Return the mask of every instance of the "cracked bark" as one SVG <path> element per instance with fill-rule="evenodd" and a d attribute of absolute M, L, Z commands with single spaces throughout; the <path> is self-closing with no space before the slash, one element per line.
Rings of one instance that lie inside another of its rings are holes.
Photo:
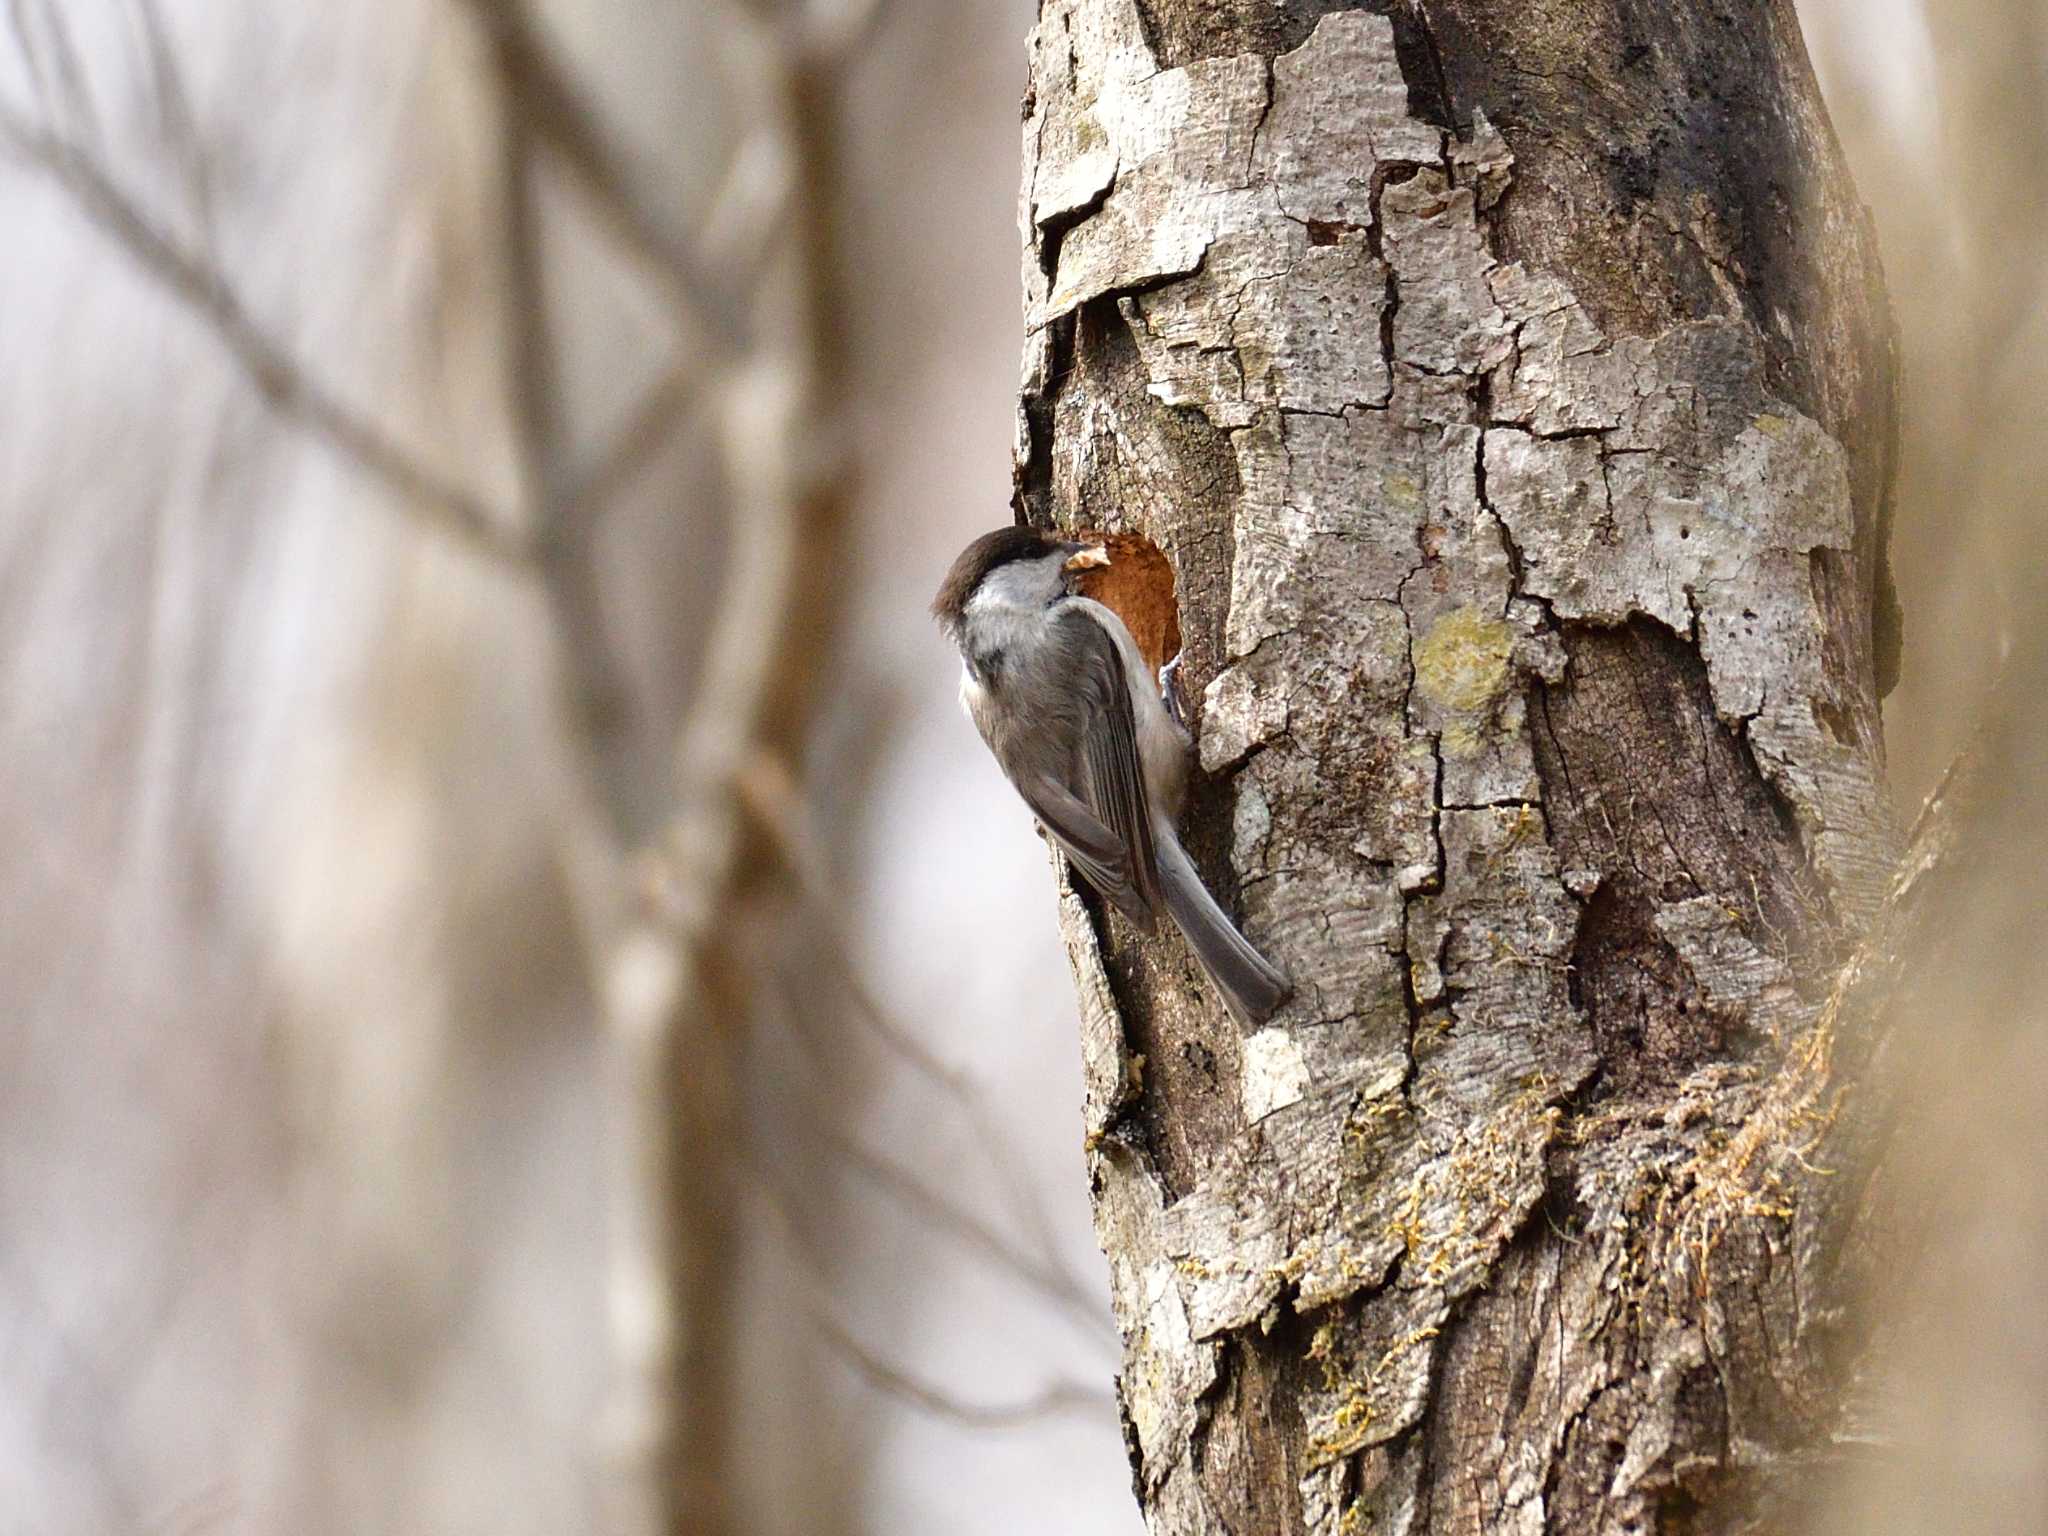
<path fill-rule="evenodd" d="M 1140 531 L 1175 562 L 1203 770 L 1186 822 L 1191 853 L 1299 991 L 1267 1028 L 1242 1038 L 1176 941 L 1144 941 L 1068 889 L 1060 909 L 1082 999 L 1090 1182 L 1127 1349 L 1120 1387 L 1138 1494 L 1153 1532 L 1760 1530 L 1829 1433 L 1851 1178 L 1816 1171 L 1858 1114 L 1831 977 L 1896 891 L 1877 704 L 1891 631 L 1882 552 L 1894 433 L 1890 336 L 1871 236 L 1826 124 L 1789 3 L 1721 0 L 1654 16 L 1620 0 L 1346 5 L 1320 0 L 1042 0 L 1024 125 L 1023 272 L 1028 329 L 1018 433 L 1018 510 L 1034 522 Z"/>

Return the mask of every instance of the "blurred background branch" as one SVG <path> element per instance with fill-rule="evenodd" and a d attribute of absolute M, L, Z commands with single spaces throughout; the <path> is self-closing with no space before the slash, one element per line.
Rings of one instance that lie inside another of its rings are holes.
<path fill-rule="evenodd" d="M 727 349 L 745 344 L 747 319 L 742 309 L 744 284 L 712 269 L 689 242 L 671 234 L 634 186 L 626 155 L 536 30 L 521 0 L 458 0 L 475 19 L 487 39 L 506 101 L 523 127 L 561 157 L 617 239 L 660 276 L 683 318 L 702 327 L 710 340 Z"/>
<path fill-rule="evenodd" d="M 270 406 L 322 438 L 364 472 L 383 483 L 403 505 L 434 522 L 468 546 L 494 559 L 524 564 L 531 556 L 510 520 L 415 457 L 316 379 L 254 320 L 226 274 L 158 228 L 91 152 L 54 127 L 38 127 L 0 106 L 0 143 L 54 178 L 73 196 L 80 211 L 183 303 L 208 322 L 255 389 Z M 62 37 L 63 23 L 52 20 L 50 30 Z"/>
<path fill-rule="evenodd" d="M 855 420 L 842 212 L 852 197 L 840 138 L 858 63 L 880 41 L 884 7 L 752 8 L 696 29 L 706 61 L 724 53 L 717 132 L 692 157 L 724 160 L 702 183 L 703 217 L 680 223 L 650 161 L 536 15 L 518 4 L 458 3 L 479 47 L 424 16 L 427 53 L 464 71 L 455 161 L 481 222 L 453 221 L 454 281 L 488 285 L 457 309 L 432 290 L 444 337 L 420 382 L 475 358 L 491 366 L 451 379 L 473 424 L 452 453 L 422 392 L 353 385 L 345 346 L 285 340 L 300 321 L 258 322 L 262 302 L 229 274 L 247 187 L 180 69 L 180 29 L 146 0 L 134 5 L 150 119 L 143 136 L 99 134 L 80 55 L 102 46 L 91 27 L 20 0 L 14 34 L 40 120 L 8 108 L 7 142 L 212 333 L 262 401 L 415 516 L 513 574 L 512 594 L 535 592 L 553 707 L 532 717 L 556 764 L 543 816 L 602 1026 L 610 1368 L 591 1508 L 604 1529 L 712 1531 L 741 1523 L 734 1435 L 747 1257 L 743 1085 L 764 937 L 790 916 L 827 937 L 815 954 L 802 941 L 771 968 L 793 976 L 823 964 L 837 994 L 813 1028 L 852 1028 L 916 1069 L 949 1106 L 1028 1237 L 1013 1240 L 955 1188 L 885 1166 L 926 1197 L 916 1212 L 1089 1325 L 1101 1371 L 1103 1318 L 977 1088 L 894 1022 L 859 983 L 860 963 L 818 899 L 797 901 L 795 835 L 741 795 L 773 777 L 785 820 L 807 819 L 798 766 L 814 754 L 815 703 L 850 700 L 819 685 L 846 606 Z M 370 1348 L 443 1332 L 471 1261 L 446 1270 L 435 1251 L 450 1240 L 423 1159 L 447 1157 L 437 1122 L 460 1110 L 459 998 L 462 933 L 518 930 L 437 916 L 424 953 L 390 968 L 431 988 L 392 1019 L 404 1054 L 377 1064 L 295 1020 L 292 1034 L 357 1080 L 347 1092 L 391 1096 L 374 1129 L 296 1066 L 297 1094 L 336 1138 L 336 1171 L 386 1162 L 370 1186 L 336 1195 L 383 1229 L 348 1266 L 425 1289 L 411 1319 L 350 1328 Z M 672 497 L 678 439 L 709 447 L 688 522 L 703 604 L 668 616 L 687 661 L 649 691 L 644 638 L 621 634 L 617 548 L 644 541 L 636 499 Z M 584 332 L 594 284 L 562 256 L 586 224 L 651 282 L 660 314 L 634 342 L 659 360 L 593 420 Z M 832 1322 L 810 1342 L 921 1413 L 991 1428 L 1108 1409 L 1108 1395 L 1061 1382 L 1009 1400 L 952 1394 Z M 520 867 L 405 852 L 396 884 L 358 906 L 371 929 Z M 853 1147 L 858 1097 L 824 1093 L 793 1126 L 829 1161 Z M 375 737 L 354 774 L 411 774 L 463 738 Z M 285 982 L 295 994 L 353 951 L 349 912 L 315 902 L 312 967 Z M 120 162 L 171 164 L 182 206 L 160 216 L 125 190 Z M 434 667 L 473 667 L 491 642 L 457 624 Z M 372 650 L 417 669 L 425 636 L 405 624 Z M 343 1525 L 380 1474 L 358 1466 L 329 1513 Z M 378 801 L 364 800 L 335 854 L 389 820 Z M 409 732 L 407 695 L 454 702 L 425 678 L 393 696 L 396 731 Z M 802 855 L 803 891 L 824 897 L 827 848 Z M 322 1416 L 348 1423 L 348 1389 L 338 1380 Z M 394 1202 L 376 1181 L 422 1179 Z M 373 1293 L 337 1276 L 336 1303 Z M 872 689 L 873 673 L 856 665 L 841 686 Z M 448 568 L 429 587 L 471 581 Z M 148 1498 L 119 1505 L 141 1520 Z"/>

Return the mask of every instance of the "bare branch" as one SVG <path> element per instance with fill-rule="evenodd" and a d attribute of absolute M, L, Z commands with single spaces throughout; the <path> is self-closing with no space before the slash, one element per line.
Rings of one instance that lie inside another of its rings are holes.
<path fill-rule="evenodd" d="M 642 395 L 610 442 L 593 457 L 588 467 L 565 488 L 548 538 L 578 540 L 651 460 L 699 396 L 701 377 L 678 359 Z"/>
<path fill-rule="evenodd" d="M 534 137 L 522 115 L 507 101 L 500 150 L 500 188 L 509 297 L 507 308 L 510 332 L 506 371 L 512 402 L 517 452 L 530 505 L 539 510 L 534 520 L 541 529 L 553 530 L 564 456 L 562 413 L 541 246 L 540 211 L 535 182 Z"/>
<path fill-rule="evenodd" d="M 27 124 L 0 107 L 0 139 L 67 189 L 86 216 L 176 297 L 205 320 L 268 406 L 313 432 L 392 493 L 409 512 L 491 559 L 515 567 L 529 567 L 533 558 L 527 543 L 506 517 L 414 457 L 317 380 L 255 321 L 223 272 L 161 231 L 95 159 L 72 143 Z"/>
<path fill-rule="evenodd" d="M 1057 1382 L 1032 1398 L 1016 1404 L 982 1405 L 965 1402 L 942 1389 L 917 1379 L 879 1358 L 833 1318 L 825 1293 L 826 1280 L 838 1270 L 802 1217 L 777 1169 L 759 1168 L 756 1184 L 780 1219 L 805 1268 L 800 1272 L 811 1299 L 813 1318 L 828 1340 L 871 1385 L 931 1413 L 974 1428 L 1009 1428 L 1058 1412 L 1114 1408 L 1110 1396 L 1072 1382 Z"/>
<path fill-rule="evenodd" d="M 202 244 L 210 245 L 214 232 L 213 167 L 183 75 L 156 0 L 134 0 L 131 7 L 140 32 L 147 78 L 161 137 L 183 175 Z"/>
<path fill-rule="evenodd" d="M 629 790 L 623 767 L 629 696 L 607 639 L 600 592 L 583 521 L 569 516 L 569 451 L 543 249 L 537 136 L 506 88 L 500 110 L 499 181 L 508 295 L 505 314 L 509 333 L 505 373 L 528 520 L 538 531 L 542 579 L 560 659 L 558 674 L 570 729 L 566 743 L 581 761 L 581 777 L 619 847 L 628 835 Z"/>
<path fill-rule="evenodd" d="M 1009 1430 L 1066 1413 L 1099 1417 L 1115 1413 L 1115 1402 L 1110 1393 L 1070 1381 L 1054 1381 L 1030 1397 L 1011 1403 L 980 1403 L 963 1399 L 882 1359 L 837 1322 L 822 1305 L 814 1307 L 811 1321 L 820 1334 L 870 1387 L 936 1418 L 973 1430 Z"/>
<path fill-rule="evenodd" d="M 657 381 L 644 392 L 610 442 L 592 457 L 587 467 L 563 489 L 545 538 L 578 542 L 644 466 L 703 393 L 705 369 L 680 351 Z M 760 268 L 775 234 L 789 213 L 793 180 L 788 154 L 779 135 L 762 128 L 750 135 L 733 158 L 703 226 L 704 259 L 726 269 L 745 272 Z"/>
<path fill-rule="evenodd" d="M 931 1054 L 924 1044 L 887 1016 L 858 973 L 851 956 L 850 940 L 839 917 L 821 858 L 805 824 L 806 811 L 787 765 L 763 754 L 752 761 L 738 784 L 744 801 L 762 826 L 814 912 L 835 966 L 859 1006 L 862 1021 L 898 1057 L 954 1097 L 972 1095 L 973 1085 L 960 1073 Z"/>
<path fill-rule="evenodd" d="M 980 1216 L 961 1208 L 906 1169 L 876 1154 L 836 1129 L 824 1124 L 819 1134 L 842 1165 L 999 1269 L 1006 1272 L 1057 1305 L 1095 1339 L 1115 1338 L 1103 1298 L 1077 1283 L 1058 1266 L 1028 1252 Z"/>
<path fill-rule="evenodd" d="M 1058 1306 L 1094 1340 L 1115 1342 L 1103 1299 L 1053 1261 L 1030 1253 L 982 1216 L 958 1204 L 908 1170 L 868 1149 L 835 1123 L 835 1104 L 813 1083 L 803 1089 L 819 1112 L 812 1118 L 819 1140 L 838 1166 L 859 1177 L 996 1269 Z M 794 1213 L 795 1204 L 784 1187 L 779 1169 L 743 1146 L 751 1175 L 784 1209 L 799 1246 L 823 1274 L 831 1269 Z M 787 1025 L 807 1051 L 815 1051 L 815 1042 L 801 1026 L 802 1013 L 784 985 L 779 992 Z"/>
<path fill-rule="evenodd" d="M 30 16 L 30 0 L 10 0 L 10 25 L 45 117 L 98 139 L 99 125 L 79 56 L 64 15 L 46 0 L 34 0 L 35 18 Z"/>
<path fill-rule="evenodd" d="M 896 1057 L 935 1085 L 952 1103 L 1005 1192 L 1015 1214 L 1076 1291 L 1086 1292 L 1087 1285 L 1058 1259 L 1059 1246 L 1042 1199 L 1019 1165 L 1021 1160 L 1008 1143 L 992 1105 L 974 1079 L 944 1063 L 885 1009 L 859 972 L 849 936 L 839 915 L 846 907 L 835 898 L 814 838 L 809 834 L 807 811 L 790 771 L 779 760 L 759 757 L 741 781 L 741 792 L 798 885 L 812 922 L 824 940 L 824 953 L 853 1002 L 855 1020 L 870 1031 Z"/>
<path fill-rule="evenodd" d="M 665 914 L 647 903 L 608 930 L 594 958 L 610 1050 L 612 1343 L 616 1370 L 608 1417 L 619 1530 L 639 1535 L 679 1526 L 713 1534 L 729 1526 L 721 1419 L 712 1406 L 674 1389 L 729 1332 L 717 1306 L 731 1288 L 710 1289 L 732 1260 L 717 1238 L 729 1210 L 732 1163 L 741 1151 L 728 1021 L 744 1010 L 747 978 L 730 959 L 732 907 L 774 880 L 758 858 L 736 786 L 758 753 L 794 757 L 801 747 L 842 593 L 835 577 L 850 515 L 850 478 L 843 460 L 846 315 L 836 219 L 840 188 L 832 124 L 812 79 L 784 70 L 757 105 L 760 118 L 786 124 L 803 189 L 786 288 L 738 290 L 748 324 L 725 314 L 721 339 L 745 354 L 721 375 L 716 426 L 727 478 L 747 510 L 729 520 L 723 589 L 705 639 L 697 688 L 674 742 L 678 808 L 646 867 L 674 895 Z M 666 238 L 630 191 L 609 144 L 529 34 L 517 5 L 465 0 L 490 29 L 507 82 L 526 89 L 536 131 L 568 159 L 616 223 L 664 261 L 688 315 L 700 291 L 695 258 Z M 699 1161 L 683 1175 L 684 1148 Z"/>
<path fill-rule="evenodd" d="M 618 238 L 660 277 L 681 311 L 705 324 L 717 342 L 730 348 L 745 345 L 747 324 L 741 303 L 689 244 L 665 230 L 632 183 L 627 156 L 540 35 L 520 0 L 460 0 L 483 29 L 510 101 L 593 196 L 597 209 Z"/>
<path fill-rule="evenodd" d="M 607 642 L 588 533 L 608 486 L 572 483 L 543 258 L 536 178 L 542 135 L 513 52 L 501 47 L 495 76 L 500 92 L 500 192 L 508 291 L 508 386 L 522 475 L 538 532 L 540 573 L 558 652 L 570 774 L 559 845 L 572 892 L 576 922 L 608 1024 L 608 1093 L 612 1104 L 609 1304 L 617 1373 L 600 1430 L 600 1449 L 616 1470 L 607 1481 L 610 1528 L 643 1536 L 679 1527 L 715 1534 L 727 1527 L 721 1340 L 730 1332 L 722 1315 L 727 1244 L 720 1240 L 731 1093 L 708 1048 L 683 1065 L 678 1014 L 712 984 L 702 938 L 664 933 L 645 922 L 626 888 L 634 865 L 624 857 L 632 798 L 623 772 L 626 693 Z M 679 1169 L 684 1145 L 700 1149 L 695 1167 Z"/>
<path fill-rule="evenodd" d="M 781 231 L 790 212 L 794 185 L 794 169 L 785 136 L 764 127 L 749 134 L 734 154 L 704 221 L 703 244 L 706 256 L 735 272 L 754 272 L 764 267 L 774 238 Z"/>

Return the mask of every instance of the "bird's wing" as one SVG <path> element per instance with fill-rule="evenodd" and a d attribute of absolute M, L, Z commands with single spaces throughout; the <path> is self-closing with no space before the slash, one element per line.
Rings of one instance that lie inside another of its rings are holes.
<path fill-rule="evenodd" d="M 1025 801 L 1087 883 L 1147 933 L 1156 927 L 1151 908 L 1134 884 L 1129 854 L 1123 844 L 1092 810 L 1057 780 L 1042 774 L 1017 786 Z"/>
<path fill-rule="evenodd" d="M 1107 831 L 1120 851 L 1123 881 L 1108 889 L 1089 877 L 1102 893 L 1148 932 L 1161 897 L 1145 782 L 1136 737 L 1135 717 L 1123 655 L 1115 637 L 1095 615 L 1077 605 L 1057 613 L 1053 620 L 1056 642 L 1064 653 L 1062 673 L 1069 681 L 1078 737 L 1079 781 L 1069 787 L 1095 823 Z"/>

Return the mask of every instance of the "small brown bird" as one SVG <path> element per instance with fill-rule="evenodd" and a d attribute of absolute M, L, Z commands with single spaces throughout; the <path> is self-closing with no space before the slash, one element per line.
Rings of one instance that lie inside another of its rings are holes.
<path fill-rule="evenodd" d="M 1147 544 L 1080 543 L 1030 528 L 1003 527 L 972 542 L 950 569 L 931 610 L 963 657 L 961 701 L 1007 777 L 1086 884 L 1148 935 L 1162 913 L 1175 922 L 1235 1018 L 1253 1028 L 1267 1020 L 1290 996 L 1289 979 L 1250 944 L 1211 895 L 1179 840 L 1177 827 L 1191 756 L 1189 735 L 1157 691 L 1160 655 L 1179 644 L 1169 563 Z M 1111 581 L 1105 591 L 1122 606 L 1090 596 L 1083 582 L 1113 577 L 1125 557 L 1139 569 L 1136 581 Z M 1149 651 L 1132 635 L 1126 613 L 1148 628 Z"/>

